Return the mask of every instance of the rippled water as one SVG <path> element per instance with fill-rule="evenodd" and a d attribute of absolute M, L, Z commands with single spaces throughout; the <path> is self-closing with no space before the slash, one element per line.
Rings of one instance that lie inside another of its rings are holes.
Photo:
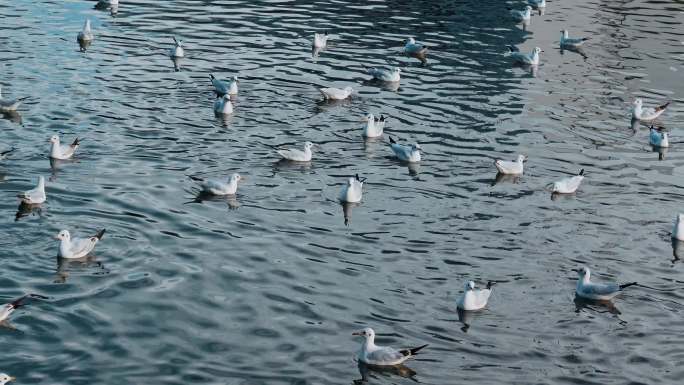
<path fill-rule="evenodd" d="M 669 226 L 683 199 L 684 5 L 681 1 L 552 1 L 543 16 L 535 15 L 527 32 L 507 21 L 507 10 L 498 2 L 333 1 L 123 1 L 115 17 L 85 1 L 13 1 L 0 6 L 0 64 L 4 97 L 27 97 L 18 115 L 0 120 L 1 145 L 18 151 L 0 164 L 0 247 L 0 303 L 30 292 L 50 297 L 20 309 L 11 317 L 14 328 L 0 327 L 0 370 L 18 377 L 19 384 L 339 384 L 366 377 L 370 383 L 485 384 L 580 383 L 586 384 L 677 383 L 684 377 L 683 264 L 674 257 Z M 382 344 L 431 344 L 404 371 L 360 373 L 353 356 L 360 343 L 350 332 L 366 326 L 374 327 Z M 385 132 L 424 146 L 424 162 L 412 169 L 395 161 L 384 141 L 362 141 L 360 120 L 368 111 L 391 116 Z M 585 262 L 600 280 L 642 283 L 615 299 L 614 308 L 574 302 L 575 268 Z M 630 126 L 628 107 L 637 95 L 650 106 L 670 99 L 674 102 L 659 121 L 672 132 L 674 144 L 663 157 L 649 147 L 647 126 Z M 62 227 L 84 237 L 104 226 L 108 233 L 88 260 L 63 263 L 56 259 L 57 242 L 52 238 Z M 498 282 L 488 308 L 461 323 L 454 303 L 467 279 Z M 247 177 L 236 199 L 196 200 L 198 186 L 189 176 L 225 176 L 236 171 Z M 225 120 L 213 117 L 210 72 L 221 78 L 241 76 L 235 115 Z M 37 175 L 47 176 L 48 203 L 16 220 L 16 193 L 31 187 Z M 47 141 L 52 133 L 83 139 L 76 161 L 50 167 Z M 272 147 L 299 145 L 308 139 L 320 145 L 310 167 L 280 164 Z M 349 225 L 336 198 L 341 184 L 356 172 L 368 178 L 362 205 L 347 208 Z M 518 152 L 530 155 L 524 177 L 494 184 L 493 158 L 514 158 Z M 588 176 L 577 195 L 551 200 L 545 184 L 585 168 Z M 401 66 L 403 78 L 397 91 L 366 82 L 365 66 Z M 502 56 L 508 43 L 527 51 L 542 46 L 542 66 L 533 74 Z M 346 103 L 322 104 L 317 87 L 354 85 L 359 95 Z M 428 65 L 401 55 L 402 40 L 411 35 L 431 46 Z M 562 27 L 574 35 L 591 37 L 582 54 L 556 49 Z M 178 73 L 165 55 L 174 34 L 185 42 L 187 56 Z M 74 40 L 86 17 L 91 17 L 96 39 L 84 54 Z M 313 31 L 330 30 L 329 48 L 312 59 L 310 45 Z"/>

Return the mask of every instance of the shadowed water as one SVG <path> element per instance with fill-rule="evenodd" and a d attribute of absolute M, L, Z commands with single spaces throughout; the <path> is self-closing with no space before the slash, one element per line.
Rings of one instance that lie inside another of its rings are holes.
<path fill-rule="evenodd" d="M 549 1 L 543 16 L 534 14 L 526 32 L 509 21 L 507 8 L 498 2 L 386 1 L 122 1 L 115 14 L 88 1 L 16 1 L 0 6 L 0 65 L 4 98 L 27 97 L 17 113 L 0 118 L 0 150 L 14 146 L 18 150 L 0 164 L 0 304 L 29 292 L 45 295 L 13 313 L 12 328 L 0 327 L 0 371 L 18 377 L 19 384 L 337 384 L 341 383 L 424 384 L 598 384 L 677 383 L 684 375 L 683 272 L 681 246 L 670 242 L 671 223 L 684 198 L 683 171 L 684 3 L 668 1 Z M 382 344 L 431 345 L 403 367 L 378 372 L 353 361 L 360 344 L 350 332 L 370 325 Z M 640 283 L 606 306 L 574 300 L 575 268 L 582 263 L 592 268 L 596 280 Z M 636 96 L 648 106 L 673 101 L 659 123 L 672 132 L 672 148 L 658 153 L 648 145 L 648 126 L 630 124 L 629 107 Z M 103 228 L 108 231 L 87 260 L 58 261 L 56 234 L 64 228 L 81 237 Z M 468 280 L 497 282 L 487 309 L 473 314 L 458 314 L 455 300 Z M 215 118 L 210 73 L 223 80 L 238 74 L 241 83 L 233 117 Z M 234 199 L 202 196 L 193 177 L 227 177 L 235 171 L 246 177 Z M 420 166 L 409 166 L 394 159 L 387 143 L 387 133 L 403 142 L 419 142 L 425 151 Z M 48 138 L 58 132 L 68 144 L 77 136 L 83 141 L 74 161 L 50 163 Z M 32 188 L 38 175 L 46 176 L 48 201 L 42 207 L 18 211 L 16 193 Z M 587 175 L 577 194 L 552 200 L 544 185 L 584 169 Z M 368 178 L 362 204 L 342 206 L 336 200 L 342 184 L 355 173 Z M 301 147 L 307 139 L 317 144 L 311 164 L 280 163 L 274 147 Z M 537 70 L 512 66 L 504 54 L 509 43 L 528 53 L 537 45 L 544 50 Z M 398 90 L 368 81 L 365 67 L 400 66 L 403 75 Z M 519 152 L 530 156 L 523 177 L 497 179 L 494 158 L 514 159 Z M 361 120 L 368 112 L 389 116 L 384 139 L 363 141 Z M 349 85 L 359 92 L 350 101 L 322 103 L 319 87 Z M 401 54 L 403 40 L 411 36 L 430 47 L 427 64 Z M 572 36 L 592 37 L 581 52 L 559 51 L 559 31 L 566 27 Z M 91 17 L 95 41 L 82 53 L 75 39 L 86 17 Z M 311 57 L 312 34 L 326 30 L 331 34 L 328 48 Z M 167 56 L 174 35 L 184 42 L 186 57 L 174 64 Z"/>

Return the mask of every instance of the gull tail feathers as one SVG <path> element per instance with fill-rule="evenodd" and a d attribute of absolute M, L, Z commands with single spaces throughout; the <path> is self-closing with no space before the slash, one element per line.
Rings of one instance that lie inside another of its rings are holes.
<path fill-rule="evenodd" d="M 390 135 L 389 137 L 390 142 L 391 144 L 395 144 L 397 143 Z"/>
<path fill-rule="evenodd" d="M 73 141 L 74 142 L 70 145 L 73 147 L 76 147 L 80 145 L 80 141 L 78 137 Z"/>
<path fill-rule="evenodd" d="M 101 240 L 103 236 L 105 233 L 106 229 L 101 229 L 94 237 L 98 239 L 99 240 Z"/>
<path fill-rule="evenodd" d="M 518 47 L 511 45 L 506 45 L 506 46 L 509 50 L 509 52 L 520 52 L 520 49 Z"/>
<path fill-rule="evenodd" d="M 428 344 L 427 344 L 417 347 L 401 350 L 401 353 L 405 356 L 411 356 L 416 355 L 419 351 L 428 346 Z"/>
<path fill-rule="evenodd" d="M 656 111 L 660 111 L 664 110 L 668 107 L 671 102 L 666 102 L 666 103 L 662 105 L 655 108 Z"/>

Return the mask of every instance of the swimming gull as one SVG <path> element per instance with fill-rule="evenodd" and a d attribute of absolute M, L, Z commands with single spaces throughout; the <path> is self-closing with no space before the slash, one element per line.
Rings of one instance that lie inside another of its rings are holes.
<path fill-rule="evenodd" d="M 86 238 L 72 238 L 68 230 L 61 230 L 55 238 L 60 241 L 59 247 L 58 256 L 62 258 L 71 259 L 82 258 L 92 251 L 97 243 L 101 240 L 106 230 L 102 229 L 93 236 Z"/>
<path fill-rule="evenodd" d="M 45 187 L 45 181 L 43 176 L 39 176 L 37 186 L 33 189 L 20 193 L 17 196 L 21 199 L 22 203 L 27 204 L 39 204 L 45 202 L 46 198 Z"/>
<path fill-rule="evenodd" d="M 356 203 L 362 201 L 362 188 L 366 178 L 360 178 L 358 174 L 356 174 L 355 177 L 350 177 L 347 182 L 342 188 L 339 198 L 340 201 L 350 203 Z"/>
<path fill-rule="evenodd" d="M 552 186 L 551 190 L 553 193 L 564 194 L 572 194 L 577 190 L 581 183 L 584 178 L 584 169 L 581 169 L 579 173 L 573 177 L 565 178 L 559 181 L 549 184 Z"/>
<path fill-rule="evenodd" d="M 500 174 L 523 174 L 524 165 L 523 163 L 526 159 L 525 155 L 519 154 L 516 161 L 495 160 L 495 166 Z"/>
<path fill-rule="evenodd" d="M 277 150 L 278 154 L 279 154 L 286 160 L 297 162 L 307 162 L 311 161 L 312 157 L 312 153 L 311 148 L 315 145 L 311 142 L 307 141 L 304 145 L 304 150 L 292 149 Z"/>
<path fill-rule="evenodd" d="M 370 328 L 366 328 L 361 331 L 352 333 L 354 335 L 363 336 L 365 340 L 362 342 L 362 346 L 357 355 L 358 360 L 369 365 L 384 366 L 392 366 L 401 364 L 418 353 L 422 349 L 429 345 L 426 344 L 418 347 L 401 349 L 398 350 L 391 347 L 385 347 L 374 345 L 375 331 Z"/>
<path fill-rule="evenodd" d="M 519 63 L 525 65 L 538 65 L 540 60 L 539 54 L 544 51 L 539 47 L 535 47 L 530 54 L 526 54 L 519 51 L 519 48 L 510 45 L 506 47 L 510 50 L 510 57 L 515 61 L 513 62 Z"/>
<path fill-rule="evenodd" d="M 420 145 L 416 143 L 406 146 L 399 144 L 390 136 L 390 146 L 393 151 L 398 158 L 403 161 L 408 162 L 421 162 L 421 155 L 420 151 L 421 149 Z"/>
<path fill-rule="evenodd" d="M 238 91 L 238 80 L 237 76 L 233 76 L 230 82 L 220 80 L 214 77 L 214 75 L 210 73 L 210 78 L 213 86 L 218 97 L 228 94 L 229 95 L 237 95 Z"/>
<path fill-rule="evenodd" d="M 333 88 L 323 88 L 319 89 L 319 90 L 325 99 L 336 100 L 342 100 L 347 98 L 351 96 L 354 90 L 348 86 L 343 89 Z"/>
<path fill-rule="evenodd" d="M 486 289 L 475 290 L 475 283 L 472 281 L 467 281 L 465 285 L 463 294 L 457 301 L 457 307 L 468 311 L 479 310 L 485 307 L 491 294 L 491 289 L 493 282 L 488 282 Z"/>
<path fill-rule="evenodd" d="M 369 74 L 375 79 L 386 82 L 400 82 L 400 77 L 401 69 L 396 67 L 391 69 L 379 68 L 371 68 L 367 69 L 368 74 Z"/>
<path fill-rule="evenodd" d="M 641 121 L 652 121 L 659 117 L 666 109 L 669 106 L 670 102 L 664 104 L 656 107 L 655 108 L 651 107 L 643 108 L 643 103 L 641 98 L 636 98 L 634 102 L 633 101 L 632 118 Z"/>
<path fill-rule="evenodd" d="M 517 22 L 522 22 L 529 23 L 531 18 L 531 14 L 532 8 L 530 5 L 526 6 L 524 10 L 520 11 L 521 10 L 515 10 L 511 8 L 507 8 L 509 11 L 512 19 Z"/>
<path fill-rule="evenodd" d="M 78 137 L 73 141 L 71 145 L 63 145 L 60 143 L 60 139 L 58 135 L 53 135 L 50 139 L 51 146 L 50 153 L 50 158 L 62 160 L 71 159 L 80 144 Z"/>
<path fill-rule="evenodd" d="M 94 38 L 94 36 L 91 30 L 91 24 L 89 19 L 86 19 L 86 20 L 84 24 L 83 30 L 79 32 L 77 36 L 77 40 L 79 43 L 92 41 Z"/>
<path fill-rule="evenodd" d="M 316 48 L 321 49 L 326 47 L 327 45 L 327 41 L 329 36 L 327 31 L 326 30 L 323 34 L 315 33 L 314 32 L 313 47 Z"/>
<path fill-rule="evenodd" d="M 561 30 L 560 44 L 561 48 L 575 48 L 580 47 L 583 43 L 591 38 L 570 38 L 567 30 Z"/>
<path fill-rule="evenodd" d="M 13 100 L 15 99 L 3 99 L 2 97 L 1 86 L 0 87 L 0 112 L 12 112 L 17 110 L 21 103 L 21 99 Z"/>
<path fill-rule="evenodd" d="M 182 47 L 182 41 L 178 40 L 177 40 L 175 36 L 171 37 L 173 38 L 175 45 L 174 47 L 170 49 L 170 57 L 173 58 L 183 58 L 184 56 L 184 50 Z"/>
<path fill-rule="evenodd" d="M 213 107 L 215 114 L 220 115 L 229 115 L 233 113 L 233 105 L 230 99 L 230 94 L 224 94 L 223 97 L 216 99 Z"/>
<path fill-rule="evenodd" d="M 386 122 L 386 118 L 382 114 L 378 119 L 371 113 L 364 119 L 366 122 L 366 126 L 364 127 L 363 136 L 369 138 L 374 138 L 382 136 L 384 128 Z"/>
<path fill-rule="evenodd" d="M 610 300 L 620 293 L 621 291 L 627 287 L 638 284 L 634 282 L 620 285 L 616 284 L 604 284 L 592 283 L 590 279 L 591 274 L 589 268 L 583 266 L 580 268 L 575 270 L 578 274 L 578 280 L 576 288 L 576 294 L 580 297 L 592 300 Z"/>
<path fill-rule="evenodd" d="M 238 173 L 232 174 L 227 182 L 222 180 L 214 179 L 205 179 L 197 177 L 192 177 L 192 179 L 199 181 L 203 192 L 215 195 L 235 195 L 237 191 L 238 184 L 243 178 Z"/>
<path fill-rule="evenodd" d="M 650 126 L 649 142 L 652 146 L 665 148 L 669 147 L 668 134 L 661 129 L 654 128 L 654 126 Z"/>
<path fill-rule="evenodd" d="M 425 55 L 427 52 L 428 48 L 426 47 L 422 44 L 416 43 L 415 39 L 413 37 L 409 37 L 406 41 L 404 48 L 404 52 L 409 55 Z"/>

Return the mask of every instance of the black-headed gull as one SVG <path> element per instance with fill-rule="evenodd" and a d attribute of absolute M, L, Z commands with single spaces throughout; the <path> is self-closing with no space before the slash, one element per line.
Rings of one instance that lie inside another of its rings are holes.
<path fill-rule="evenodd" d="M 655 108 L 651 107 L 643 108 L 643 102 L 641 98 L 636 98 L 633 103 L 632 114 L 632 118 L 640 121 L 644 121 L 649 122 L 654 120 L 660 116 L 666 109 L 669 106 L 670 102 L 664 104 L 656 107 Z"/>
<path fill-rule="evenodd" d="M 9 99 L 3 99 L 2 97 L 1 86 L 0 88 L 0 112 L 11 112 L 16 111 L 19 106 L 20 106 L 22 101 L 21 100 Z"/>
<path fill-rule="evenodd" d="M 174 47 L 170 49 L 169 56 L 172 58 L 183 58 L 184 56 L 184 50 L 182 47 L 182 41 L 178 40 L 177 40 L 175 36 L 173 36 L 174 43 Z"/>
<path fill-rule="evenodd" d="M 101 240 L 105 232 L 104 228 L 93 236 L 86 238 L 72 238 L 68 230 L 61 230 L 55 238 L 60 241 L 58 253 L 58 257 L 69 259 L 75 259 L 84 257 L 90 253 L 94 249 L 96 244 Z"/>
<path fill-rule="evenodd" d="M 243 178 L 238 173 L 232 174 L 227 182 L 222 180 L 214 179 L 205 179 L 196 177 L 192 177 L 192 179 L 199 181 L 203 192 L 208 193 L 214 195 L 235 195 L 237 191 L 238 184 Z"/>
<path fill-rule="evenodd" d="M 512 9 L 513 8 L 506 8 L 508 9 L 512 19 L 517 22 L 529 23 L 531 19 L 531 15 L 532 7 L 528 5 L 525 9 L 521 11 Z"/>
<path fill-rule="evenodd" d="M 21 200 L 22 203 L 31 205 L 36 204 L 40 204 L 46 201 L 45 185 L 45 181 L 43 176 L 39 176 L 38 183 L 36 187 L 30 190 L 17 194 L 17 195 Z"/>
<path fill-rule="evenodd" d="M 327 41 L 329 36 L 327 31 L 326 31 L 322 34 L 318 33 L 314 33 L 313 43 L 313 47 L 319 49 L 325 48 L 327 45 Z"/>
<path fill-rule="evenodd" d="M 538 65 L 540 61 L 540 53 L 544 51 L 537 47 L 534 48 L 531 53 L 527 54 L 520 52 L 518 47 L 513 46 L 507 46 L 510 52 L 510 57 L 517 63 L 525 65 Z"/>
<path fill-rule="evenodd" d="M 522 155 L 518 155 L 517 160 L 513 161 L 495 160 L 495 166 L 500 174 L 523 174 L 524 166 L 524 162 L 527 158 L 526 156 L 521 154 Z"/>
<path fill-rule="evenodd" d="M 60 143 L 60 139 L 58 135 L 53 135 L 50 139 L 51 146 L 50 153 L 50 158 L 64 160 L 72 158 L 76 150 L 79 146 L 80 142 L 78 138 L 73 141 L 71 145 L 63 145 Z"/>
<path fill-rule="evenodd" d="M 576 192 L 584 178 L 584 169 L 581 169 L 578 175 L 563 179 L 559 181 L 555 182 L 551 184 L 551 192 L 559 194 L 571 194 Z"/>
<path fill-rule="evenodd" d="M 364 127 L 363 136 L 369 138 L 374 138 L 379 137 L 383 135 L 384 127 L 387 120 L 384 115 L 379 116 L 381 117 L 376 117 L 371 113 L 364 118 L 366 122 L 366 126 Z"/>
<path fill-rule="evenodd" d="M 9 382 L 14 381 L 17 379 L 4 373 L 0 373 L 0 385 L 4 385 L 8 383 Z"/>
<path fill-rule="evenodd" d="M 354 177 L 350 177 L 345 185 L 343 185 L 342 189 L 339 196 L 339 200 L 342 202 L 353 203 L 359 203 L 362 199 L 362 189 L 366 178 L 360 178 L 357 173 Z"/>
<path fill-rule="evenodd" d="M 374 330 L 370 328 L 366 328 L 361 331 L 352 333 L 352 335 L 363 336 L 364 340 L 362 346 L 357 355 L 358 360 L 369 365 L 382 366 L 392 366 L 401 364 L 418 353 L 422 349 L 429 345 L 426 344 L 421 346 L 411 348 L 397 349 L 390 347 L 377 346 L 374 342 L 375 334 Z"/>
<path fill-rule="evenodd" d="M 485 289 L 475 290 L 475 284 L 472 280 L 465 283 L 464 292 L 457 301 L 457 307 L 460 309 L 470 311 L 479 310 L 485 307 L 491 294 L 491 289 L 493 282 L 489 281 Z"/>
<path fill-rule="evenodd" d="M 304 150 L 293 149 L 289 149 L 277 150 L 278 154 L 282 155 L 282 158 L 289 161 L 300 162 L 310 162 L 312 158 L 312 152 L 311 150 L 314 145 L 312 142 L 307 141 L 304 145 Z"/>
<path fill-rule="evenodd" d="M 576 288 L 576 292 L 577 296 L 587 299 L 594 300 L 610 300 L 620 293 L 621 291 L 627 287 L 632 286 L 637 284 L 637 282 L 633 282 L 625 284 L 600 284 L 591 282 L 590 278 L 591 274 L 590 269 L 584 266 L 575 270 L 578 274 L 578 280 Z"/>
<path fill-rule="evenodd" d="M 216 115 L 229 115 L 233 113 L 233 105 L 230 99 L 230 94 L 224 94 L 223 96 L 215 100 L 213 108 Z"/>
<path fill-rule="evenodd" d="M 416 43 L 415 39 L 413 37 L 409 37 L 406 41 L 404 48 L 404 53 L 408 55 L 425 55 L 429 49 L 426 47 L 422 44 Z"/>
<path fill-rule="evenodd" d="M 675 219 L 671 237 L 680 241 L 684 241 L 684 214 L 678 214 Z"/>
<path fill-rule="evenodd" d="M 79 32 L 77 36 L 77 40 L 79 43 L 92 41 L 94 38 L 94 36 L 91 29 L 91 24 L 89 19 L 86 19 L 83 29 Z"/>
<path fill-rule="evenodd" d="M 229 81 L 223 81 L 215 78 L 213 74 L 210 75 L 211 82 L 214 88 L 218 98 L 227 94 L 230 95 L 237 95 L 238 91 L 238 83 L 239 81 L 237 76 L 233 76 L 233 78 Z"/>
<path fill-rule="evenodd" d="M 390 147 L 399 160 L 412 163 L 421 161 L 421 148 L 418 143 L 414 143 L 406 146 L 399 144 L 390 136 L 389 138 L 390 142 Z"/>
<path fill-rule="evenodd" d="M 325 99 L 336 100 L 341 100 L 346 99 L 351 96 L 354 91 L 352 87 L 348 86 L 343 89 L 335 88 L 323 88 L 319 89 L 320 93 L 322 94 Z"/>
<path fill-rule="evenodd" d="M 397 67 L 391 69 L 379 68 L 371 68 L 367 69 L 368 74 L 371 75 L 374 79 L 385 82 L 400 82 L 400 77 L 401 69 Z"/>
<path fill-rule="evenodd" d="M 590 39 L 591 38 L 571 38 L 569 37 L 569 33 L 566 29 L 561 31 L 560 44 L 561 48 L 575 48 L 579 47 L 584 44 L 584 42 Z"/>
<path fill-rule="evenodd" d="M 649 136 L 649 143 L 653 146 L 658 147 L 665 148 L 669 147 L 668 133 L 663 131 L 662 129 L 658 129 L 651 125 Z"/>

